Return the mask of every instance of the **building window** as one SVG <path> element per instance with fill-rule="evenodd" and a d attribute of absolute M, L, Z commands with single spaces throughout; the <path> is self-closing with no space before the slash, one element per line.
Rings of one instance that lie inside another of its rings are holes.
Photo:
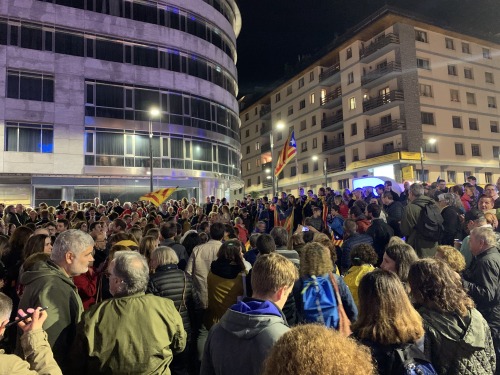
<path fill-rule="evenodd" d="M 326 96 L 326 89 L 321 89 L 320 94 L 321 102 L 323 102 Z"/>
<path fill-rule="evenodd" d="M 492 150 L 493 152 L 493 157 L 497 159 L 500 157 L 500 146 L 493 146 Z"/>
<path fill-rule="evenodd" d="M 311 71 L 309 75 L 309 78 L 310 82 L 314 81 L 314 75 L 315 77 L 314 71 Z"/>
<path fill-rule="evenodd" d="M 291 95 L 292 93 L 292 85 L 291 85 L 287 87 L 287 96 Z"/>
<path fill-rule="evenodd" d="M 338 184 L 339 190 L 349 189 L 349 179 L 340 179 L 339 181 L 338 179 Z"/>
<path fill-rule="evenodd" d="M 247 146 L 246 150 L 246 154 L 249 154 L 250 152 L 250 146 Z"/>
<path fill-rule="evenodd" d="M 428 39 L 427 32 L 420 30 L 415 30 L 415 40 L 421 42 L 428 43 Z"/>
<path fill-rule="evenodd" d="M 350 59 L 351 57 L 352 59 L 352 49 L 350 46 L 348 49 L 347 47 L 346 54 L 346 60 Z"/>
<path fill-rule="evenodd" d="M 487 184 L 491 184 L 492 182 L 492 177 L 493 177 L 491 172 L 485 172 L 485 183 Z"/>
<path fill-rule="evenodd" d="M 420 96 L 427 97 L 432 97 L 432 89 L 431 85 L 423 84 L 421 84 L 419 85 L 420 89 Z"/>
<path fill-rule="evenodd" d="M 255 146 L 255 150 L 258 150 L 256 151 L 260 150 L 260 142 L 256 142 Z"/>
<path fill-rule="evenodd" d="M 426 70 L 430 70 L 430 60 L 428 59 L 417 58 L 417 68 L 426 69 Z"/>
<path fill-rule="evenodd" d="M 313 138 L 312 144 L 312 148 L 315 149 L 319 146 L 318 145 L 317 138 Z"/>
<path fill-rule="evenodd" d="M 302 173 L 305 174 L 309 172 L 308 165 L 308 163 L 304 163 L 302 166 Z"/>
<path fill-rule="evenodd" d="M 251 169 L 251 162 L 247 162 L 247 171 L 250 171 Z"/>
<path fill-rule="evenodd" d="M 254 115 L 257 115 L 258 113 L 258 109 L 256 106 L 254 110 Z"/>
<path fill-rule="evenodd" d="M 467 92 L 466 95 L 467 100 L 467 104 L 471 104 L 475 105 L 476 103 L 476 97 L 474 93 Z"/>
<path fill-rule="evenodd" d="M 288 111 L 287 112 L 288 116 L 292 115 L 293 113 L 293 105 L 292 105 L 288 107 Z"/>
<path fill-rule="evenodd" d="M 249 113 L 248 111 L 245 115 L 245 121 L 248 121 L 249 119 Z"/>
<path fill-rule="evenodd" d="M 298 87 L 299 89 L 303 87 L 304 85 L 304 77 L 303 77 L 299 79 L 298 82 Z"/>
<path fill-rule="evenodd" d="M 299 110 L 300 110 L 304 109 L 306 105 L 305 100 L 306 99 L 304 99 L 300 101 L 299 104 Z"/>
<path fill-rule="evenodd" d="M 447 179 L 449 183 L 456 183 L 456 171 L 447 171 Z"/>
<path fill-rule="evenodd" d="M 316 119 L 316 115 L 314 115 L 313 117 L 312 115 L 311 122 L 311 126 L 315 126 L 317 123 Z"/>
<path fill-rule="evenodd" d="M 45 74 L 27 72 L 23 72 L 15 70 L 7 70 L 7 98 L 30 100 L 49 102 L 54 102 L 54 76 Z"/>
<path fill-rule="evenodd" d="M 459 95 L 459 91 L 455 89 L 450 89 L 450 100 L 453 102 L 459 102 L 460 100 Z"/>
<path fill-rule="evenodd" d="M 492 72 L 485 72 L 485 82 L 488 83 L 494 83 L 494 76 Z"/>
<path fill-rule="evenodd" d="M 259 133 L 259 124 L 256 124 L 255 128 L 255 132 L 256 134 Z"/>
<path fill-rule="evenodd" d="M 291 166 L 290 173 L 290 177 L 292 177 L 296 176 L 297 172 L 296 166 Z"/>
<path fill-rule="evenodd" d="M 490 96 L 487 97 L 488 107 L 491 108 L 497 108 L 496 99 L 496 97 Z"/>
<path fill-rule="evenodd" d="M 455 154 L 458 155 L 464 155 L 464 147 L 463 143 L 455 143 Z"/>
<path fill-rule="evenodd" d="M 473 73 L 472 68 L 464 68 L 464 77 L 467 79 L 473 79 Z"/>
<path fill-rule="evenodd" d="M 356 101 L 355 97 L 351 97 L 350 99 L 349 97 L 349 109 L 352 110 L 356 109 Z"/>
<path fill-rule="evenodd" d="M 425 112 L 421 112 L 421 120 L 422 124 L 433 125 L 435 125 L 434 115 L 433 113 Z"/>
<path fill-rule="evenodd" d="M 250 177 L 247 181 L 247 185 L 248 187 L 251 186 L 251 179 Z"/>
<path fill-rule="evenodd" d="M 260 185 L 261 183 L 261 177 L 259 176 L 257 176 L 257 185 Z"/>
<path fill-rule="evenodd" d="M 348 85 L 353 83 L 354 81 L 354 76 L 353 72 L 350 72 L 348 75 Z"/>
<path fill-rule="evenodd" d="M 480 149 L 480 145 L 478 144 L 472 144 L 471 147 L 472 156 L 481 156 Z"/>
<path fill-rule="evenodd" d="M 301 151 L 307 151 L 307 141 L 303 142 L 301 144 Z"/>
<path fill-rule="evenodd" d="M 490 49 L 486 48 L 484 48 L 482 49 L 483 53 L 483 58 L 487 59 L 491 59 Z"/>
<path fill-rule="evenodd" d="M 352 150 L 352 157 L 353 161 L 357 161 L 359 160 L 359 156 L 358 149 L 356 148 Z"/>
<path fill-rule="evenodd" d="M 493 133 L 497 133 L 499 132 L 498 121 L 490 121 L 490 131 Z"/>
<path fill-rule="evenodd" d="M 279 102 L 281 100 L 280 93 L 276 93 L 275 96 L 275 103 Z"/>
<path fill-rule="evenodd" d="M 472 175 L 472 172 L 470 171 L 465 171 L 463 172 L 464 176 L 464 180 L 466 181 L 468 177 Z"/>
<path fill-rule="evenodd" d="M 310 104 L 314 104 L 315 102 L 315 93 L 311 93 L 313 94 L 310 94 Z"/>
<path fill-rule="evenodd" d="M 306 120 L 302 120 L 300 123 L 300 130 L 302 131 L 306 130 Z"/>
<path fill-rule="evenodd" d="M 448 75 L 458 76 L 456 75 L 458 75 L 457 70 L 457 69 L 456 65 L 448 65 Z"/>
<path fill-rule="evenodd" d="M 313 171 L 318 171 L 319 167 L 318 162 L 317 160 L 313 162 Z"/>
<path fill-rule="evenodd" d="M 453 128 L 460 129 L 462 128 L 461 117 L 457 116 L 452 116 L 452 120 Z"/>
<path fill-rule="evenodd" d="M 53 125 L 28 123 L 6 122 L 5 127 L 5 151 L 20 152 L 49 153 L 53 153 L 54 144 L 53 135 Z"/>
<path fill-rule="evenodd" d="M 454 44 L 454 40 L 450 38 L 445 38 L 445 44 L 447 49 L 453 50 L 455 49 Z"/>
<path fill-rule="evenodd" d="M 462 42 L 461 44 L 462 48 L 462 52 L 468 54 L 470 54 L 470 48 L 469 43 Z"/>
<path fill-rule="evenodd" d="M 423 143 L 423 151 L 429 153 L 437 153 L 437 142 L 431 143 L 427 141 L 429 140 L 424 140 Z"/>
<path fill-rule="evenodd" d="M 351 126 L 351 136 L 353 136 L 357 135 L 357 123 L 352 123 Z"/>
<path fill-rule="evenodd" d="M 476 118 L 469 118 L 469 129 L 471 130 L 475 130 L 475 131 L 479 130 L 478 127 L 478 123 Z"/>
<path fill-rule="evenodd" d="M 250 136 L 250 132 L 248 128 L 245 132 L 245 137 L 249 138 L 248 137 Z"/>

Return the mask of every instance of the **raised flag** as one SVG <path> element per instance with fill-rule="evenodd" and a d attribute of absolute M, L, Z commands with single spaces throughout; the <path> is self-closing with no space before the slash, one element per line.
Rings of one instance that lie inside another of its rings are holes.
<path fill-rule="evenodd" d="M 279 155 L 276 166 L 275 172 L 275 176 L 278 176 L 289 161 L 295 156 L 296 152 L 296 143 L 294 135 L 294 131 L 292 131 L 289 136 L 284 146 Z"/>
<path fill-rule="evenodd" d="M 171 194 L 176 191 L 177 187 L 171 187 L 169 188 L 163 188 L 150 193 L 146 194 L 145 195 L 140 197 L 139 200 L 144 200 L 148 201 L 152 203 L 157 207 L 170 197 Z"/>

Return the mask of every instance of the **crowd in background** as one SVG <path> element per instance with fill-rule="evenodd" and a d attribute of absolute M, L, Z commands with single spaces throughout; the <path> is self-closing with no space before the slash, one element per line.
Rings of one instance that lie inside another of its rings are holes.
<path fill-rule="evenodd" d="M 479 187 L 472 175 L 464 185 L 448 186 L 443 179 L 431 184 L 405 184 L 402 194 L 396 192 L 391 183 L 337 192 L 327 187 L 315 191 L 300 189 L 297 196 L 282 193 L 276 197 L 247 197 L 232 202 L 209 195 L 203 203 L 193 198 L 166 201 L 158 207 L 144 201 L 119 203 L 118 199 L 102 204 L 99 199 L 83 203 L 61 201 L 57 207 L 0 204 L 0 335 L 5 330 L 2 348 L 27 360 L 30 368 L 43 373 L 45 365 L 64 373 L 253 374 L 296 374 L 341 373 L 342 369 L 354 374 L 402 374 L 396 350 L 416 346 L 440 374 L 494 374 L 500 351 L 500 264 L 498 222 L 500 215 L 499 182 Z M 324 275 L 338 293 L 336 298 L 349 324 L 348 332 L 341 327 L 342 317 L 337 317 L 331 329 L 302 325 L 312 323 L 303 292 L 311 280 Z M 438 238 L 430 238 L 416 229 L 423 208 L 432 204 L 443 219 Z M 6 322 L 38 306 L 48 306 L 47 312 L 36 310 L 28 321 L 5 329 Z M 47 345 L 32 346 L 33 337 Z"/>

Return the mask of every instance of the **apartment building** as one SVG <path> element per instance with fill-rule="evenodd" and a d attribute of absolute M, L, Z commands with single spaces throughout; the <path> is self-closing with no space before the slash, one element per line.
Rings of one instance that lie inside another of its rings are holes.
<path fill-rule="evenodd" d="M 272 193 L 271 175 L 277 157 L 289 133 L 294 130 L 297 147 L 297 157 L 289 163 L 277 179 L 277 190 L 295 193 L 299 187 L 316 189 L 326 184 L 335 189 L 352 188 L 353 179 L 365 176 L 387 176 L 402 182 L 406 180 L 436 181 L 440 176 L 450 183 L 463 183 L 468 175 L 475 175 L 479 184 L 495 182 L 500 175 L 499 162 L 500 144 L 499 121 L 500 44 L 488 39 L 462 33 L 390 8 L 386 7 L 341 36 L 326 53 L 296 75 L 241 110 L 242 174 L 246 192 Z"/>
<path fill-rule="evenodd" d="M 55 204 L 61 199 L 83 201 L 100 195 L 103 201 L 117 196 L 123 200 L 134 199 L 149 191 L 150 176 L 149 139 L 152 133 L 153 187 L 178 186 L 187 195 L 201 197 L 210 194 L 225 195 L 242 185 L 239 167 L 241 156 L 237 94 L 236 38 L 241 28 L 241 16 L 235 0 L 195 0 L 187 2 L 176 0 L 1 0 L 0 6 L 0 201 Z"/>

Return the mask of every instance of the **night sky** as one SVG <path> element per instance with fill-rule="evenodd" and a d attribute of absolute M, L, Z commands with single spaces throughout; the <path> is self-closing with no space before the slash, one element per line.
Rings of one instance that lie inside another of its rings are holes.
<path fill-rule="evenodd" d="M 387 4 L 447 23 L 450 27 L 493 35 L 500 33 L 500 0 L 329 0 L 238 0 L 242 18 L 242 30 L 238 39 L 238 65 L 240 96 L 269 87 L 298 65 L 299 57 L 310 56 L 347 30 L 384 5 Z"/>

